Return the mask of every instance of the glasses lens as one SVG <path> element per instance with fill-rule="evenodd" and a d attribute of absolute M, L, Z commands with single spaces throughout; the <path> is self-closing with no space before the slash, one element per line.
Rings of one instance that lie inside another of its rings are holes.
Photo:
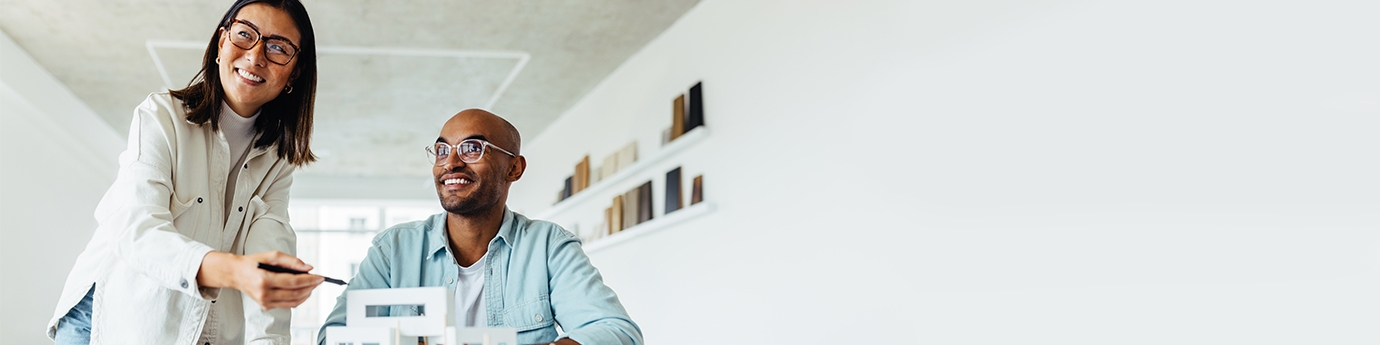
<path fill-rule="evenodd" d="M 450 152 L 450 146 L 444 143 L 437 143 L 433 146 L 428 148 L 427 151 L 434 160 L 434 164 L 440 165 L 444 163 L 448 157 Z"/>
<path fill-rule="evenodd" d="M 472 163 L 477 161 L 482 157 L 484 146 L 482 142 L 477 140 L 465 140 L 460 143 L 457 148 L 459 150 L 460 158 L 467 163 Z"/>
<path fill-rule="evenodd" d="M 278 64 L 285 64 L 291 60 L 296 53 L 296 49 L 286 40 L 277 38 L 264 39 L 266 57 L 271 61 Z"/>
<path fill-rule="evenodd" d="M 236 22 L 230 26 L 229 36 L 231 43 L 242 49 L 252 49 L 259 38 L 259 33 L 251 27 L 242 23 Z"/>

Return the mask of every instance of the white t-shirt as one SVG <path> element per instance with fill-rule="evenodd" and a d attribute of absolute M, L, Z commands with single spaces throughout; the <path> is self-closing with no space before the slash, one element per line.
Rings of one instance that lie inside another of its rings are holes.
<path fill-rule="evenodd" d="M 455 310 L 457 314 L 457 324 L 467 327 L 488 327 L 486 306 L 483 299 L 483 290 L 485 282 L 485 272 L 488 255 L 486 254 L 469 267 L 459 267 L 458 281 L 454 292 Z"/>

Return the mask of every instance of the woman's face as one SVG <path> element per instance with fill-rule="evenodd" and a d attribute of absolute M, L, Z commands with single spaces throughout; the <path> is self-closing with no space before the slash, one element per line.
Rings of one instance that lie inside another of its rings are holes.
<path fill-rule="evenodd" d="M 284 66 L 271 61 L 270 55 L 278 55 L 271 60 L 283 60 L 284 50 L 292 51 L 296 48 L 285 45 L 283 40 L 300 47 L 300 33 L 294 21 L 285 11 L 264 4 L 256 3 L 243 7 L 237 14 L 238 24 L 232 23 L 230 28 L 221 28 L 219 42 L 219 74 L 226 101 L 232 109 L 244 116 L 252 116 L 266 103 L 277 97 L 291 81 L 297 58 L 295 54 Z M 233 40 L 237 40 L 242 45 L 252 42 L 253 46 L 249 49 L 238 47 Z M 258 31 L 259 41 L 252 40 L 254 31 Z"/>

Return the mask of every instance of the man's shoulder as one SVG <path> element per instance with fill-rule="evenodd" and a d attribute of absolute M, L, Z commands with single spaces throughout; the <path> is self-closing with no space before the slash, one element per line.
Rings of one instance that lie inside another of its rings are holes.
<path fill-rule="evenodd" d="M 551 242 L 573 240 L 579 239 L 572 233 L 554 222 L 543 220 L 531 219 L 517 212 L 513 212 L 515 223 L 520 230 L 518 235 L 522 238 L 528 238 L 542 241 Z"/>

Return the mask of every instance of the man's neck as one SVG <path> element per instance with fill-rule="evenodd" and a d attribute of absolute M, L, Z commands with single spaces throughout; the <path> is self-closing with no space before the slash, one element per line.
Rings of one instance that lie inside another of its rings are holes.
<path fill-rule="evenodd" d="M 446 225 L 450 248 L 456 259 L 458 264 L 465 267 L 469 267 L 482 258 L 487 251 L 488 245 L 496 236 L 501 227 L 505 209 L 501 207 L 497 207 L 492 210 L 478 214 L 468 215 L 463 215 L 452 213 L 447 213 Z"/>

